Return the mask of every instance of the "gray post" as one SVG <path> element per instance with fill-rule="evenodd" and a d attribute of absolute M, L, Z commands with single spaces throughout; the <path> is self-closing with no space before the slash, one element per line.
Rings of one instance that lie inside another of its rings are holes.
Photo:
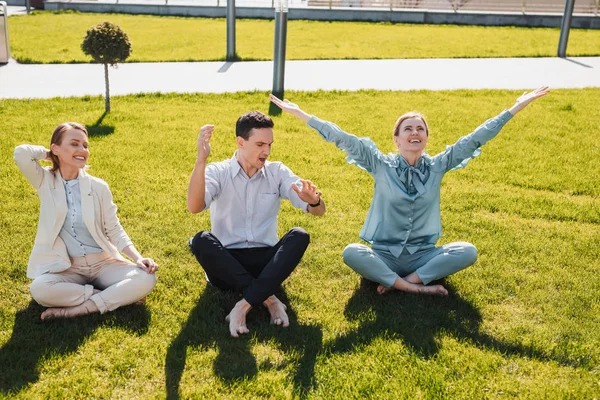
<path fill-rule="evenodd" d="M 275 29 L 274 52 L 273 83 L 272 93 L 279 98 L 283 100 L 284 90 L 285 67 L 287 30 L 288 10 L 287 0 L 278 0 L 278 5 L 275 11 Z M 281 109 L 270 102 L 270 108 L 269 113 L 272 115 L 278 115 L 281 113 Z"/>
<path fill-rule="evenodd" d="M 566 0 L 565 9 L 561 25 L 561 29 L 558 50 L 558 57 L 565 58 L 568 39 L 571 23 L 575 0 Z"/>
<path fill-rule="evenodd" d="M 26 10 L 27 14 L 30 14 L 31 10 L 31 4 L 30 0 L 26 0 L 25 4 L 26 6 Z"/>
<path fill-rule="evenodd" d="M 236 40 L 235 17 L 236 19 L 235 10 L 235 0 L 227 0 L 227 8 L 226 12 L 227 26 L 227 48 L 226 61 L 237 61 L 236 48 Z"/>

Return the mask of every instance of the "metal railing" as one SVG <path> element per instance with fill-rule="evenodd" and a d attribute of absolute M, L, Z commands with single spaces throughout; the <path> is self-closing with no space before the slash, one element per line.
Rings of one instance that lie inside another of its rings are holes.
<path fill-rule="evenodd" d="M 476 12 L 508 12 L 531 13 L 553 13 L 560 14 L 564 13 L 565 0 L 289 0 L 289 8 L 321 7 L 326 8 L 368 8 L 396 10 L 423 10 L 459 12 L 463 11 Z M 115 3 L 161 5 L 192 5 L 225 7 L 228 0 L 88 0 L 94 3 Z M 577 0 L 574 9 L 574 13 L 599 15 L 600 11 L 600 0 Z M 275 7 L 275 0 L 235 0 L 236 7 Z M 85 0 L 67 0 L 80 2 Z"/>
<path fill-rule="evenodd" d="M 404 9 L 415 10 L 429 10 L 452 11 L 456 12 L 463 11 L 498 12 L 543 13 L 563 13 L 565 4 L 563 0 L 504 0 L 500 1 L 488 0 L 307 0 L 307 5 L 312 6 L 332 8 L 341 7 L 372 8 L 384 8 L 392 10 Z M 598 15 L 600 7 L 600 0 L 578 0 L 575 5 L 574 12 L 585 14 L 594 14 Z"/>

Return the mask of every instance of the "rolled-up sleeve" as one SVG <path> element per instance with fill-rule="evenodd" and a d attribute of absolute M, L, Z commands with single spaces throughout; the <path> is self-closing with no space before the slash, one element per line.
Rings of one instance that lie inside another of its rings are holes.
<path fill-rule="evenodd" d="M 299 181 L 299 177 L 292 172 L 287 166 L 281 164 L 278 172 L 279 190 L 280 197 L 289 200 L 293 206 L 304 211 L 304 212 L 308 212 L 307 207 L 307 203 L 300 199 L 298 195 L 291 186 Z"/>
<path fill-rule="evenodd" d="M 332 142 L 340 149 L 346 152 L 347 156 L 347 163 L 354 164 L 371 173 L 374 174 L 382 159 L 382 154 L 378 149 L 375 143 L 370 138 L 360 138 L 352 134 L 347 133 L 333 123 L 319 119 L 319 118 L 312 116 L 308 123 L 310 127 L 318 131 L 321 136 L 328 142 Z"/>
<path fill-rule="evenodd" d="M 445 151 L 439 154 L 434 157 L 434 162 L 439 164 L 447 171 L 454 169 L 464 168 L 470 159 L 477 157 L 481 152 L 480 147 L 498 135 L 505 124 L 512 118 L 512 114 L 507 109 L 496 117 L 489 119 L 477 128 L 470 134 L 462 137 L 454 144 L 447 147 Z"/>

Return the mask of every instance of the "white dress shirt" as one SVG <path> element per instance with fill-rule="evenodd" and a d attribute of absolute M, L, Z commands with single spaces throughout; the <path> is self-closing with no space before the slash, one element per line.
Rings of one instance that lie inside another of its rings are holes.
<path fill-rule="evenodd" d="M 209 164 L 206 169 L 205 202 L 205 209 L 210 208 L 211 230 L 226 248 L 245 248 L 273 246 L 278 242 L 277 227 L 277 218 L 282 198 L 290 201 L 294 207 L 307 211 L 307 203 L 301 200 L 291 186 L 300 179 L 287 167 L 283 163 L 266 161 L 265 166 L 249 178 L 239 164 L 235 154 L 231 159 Z"/>

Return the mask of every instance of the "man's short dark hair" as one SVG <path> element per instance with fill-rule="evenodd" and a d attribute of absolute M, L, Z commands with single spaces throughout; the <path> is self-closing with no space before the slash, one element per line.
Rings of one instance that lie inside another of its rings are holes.
<path fill-rule="evenodd" d="M 236 123 L 236 137 L 239 136 L 243 138 L 244 140 L 248 140 L 250 136 L 250 131 L 255 128 L 273 128 L 274 124 L 273 120 L 268 116 L 258 111 L 251 111 L 246 113 L 239 118 Z"/>

